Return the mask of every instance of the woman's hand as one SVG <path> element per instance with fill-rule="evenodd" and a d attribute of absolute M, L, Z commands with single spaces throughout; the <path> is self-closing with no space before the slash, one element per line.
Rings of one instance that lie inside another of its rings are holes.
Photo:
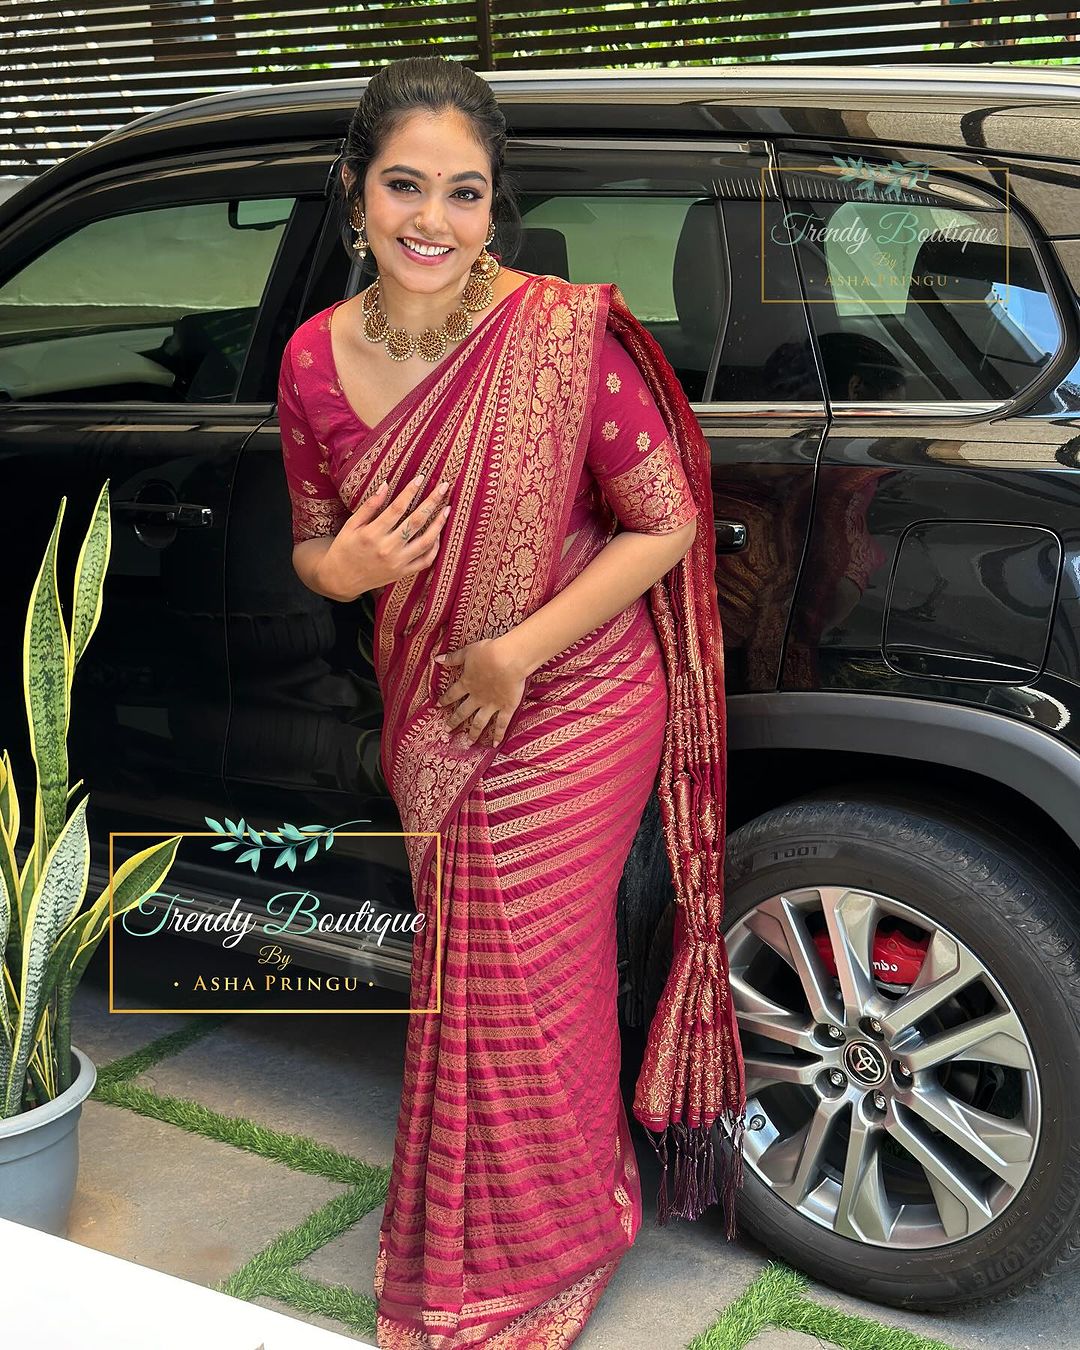
<path fill-rule="evenodd" d="M 512 715 L 523 698 L 526 674 L 517 654 L 498 638 L 478 640 L 454 651 L 438 654 L 433 658 L 445 667 L 458 669 L 458 677 L 438 699 L 437 706 L 444 707 L 457 703 L 448 715 L 451 730 L 465 722 L 471 740 L 475 743 L 488 724 L 492 723 L 493 745 L 500 744 Z"/>
<path fill-rule="evenodd" d="M 448 485 L 441 483 L 412 510 L 410 504 L 420 488 L 422 476 L 408 483 L 394 499 L 387 501 L 387 486 L 385 482 L 359 505 L 342 527 L 318 563 L 318 579 L 325 593 L 333 593 L 351 600 L 365 592 L 378 589 L 430 566 L 437 556 L 442 529 L 450 509 L 443 505 Z M 403 528 L 409 537 L 404 539 Z"/>

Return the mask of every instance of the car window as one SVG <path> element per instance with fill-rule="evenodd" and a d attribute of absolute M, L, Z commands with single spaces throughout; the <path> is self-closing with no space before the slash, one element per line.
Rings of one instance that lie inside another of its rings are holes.
<path fill-rule="evenodd" d="M 673 145 L 574 143 L 558 145 L 524 141 L 511 143 L 507 158 L 522 217 L 521 245 L 508 259 L 510 265 L 526 272 L 557 274 L 574 283 L 616 283 L 634 315 L 654 335 L 691 401 L 708 399 L 710 374 L 730 294 L 729 267 L 724 250 L 720 205 L 723 178 L 732 171 L 747 176 L 752 155 L 745 146 L 700 148 Z"/>
<path fill-rule="evenodd" d="M 574 282 L 615 281 L 637 319 L 648 325 L 675 325 L 679 319 L 674 290 L 674 262 L 677 243 L 697 198 L 638 195 L 582 195 L 523 203 L 523 223 L 527 231 L 552 231 L 558 234 L 566 254 L 568 280 Z"/>
<path fill-rule="evenodd" d="M 556 274 L 574 283 L 616 282 L 631 311 L 659 342 L 691 401 L 704 398 L 708 369 L 718 327 L 722 289 L 719 224 L 714 202 L 691 191 L 681 195 L 659 195 L 642 184 L 625 183 L 624 190 L 536 195 L 519 196 L 523 233 L 521 251 L 512 265 L 525 271 Z M 700 270 L 696 283 L 692 282 L 690 257 L 679 241 L 692 237 Z M 713 288 L 708 303 L 703 303 L 703 285 Z"/>
<path fill-rule="evenodd" d="M 0 396 L 9 400 L 180 403 L 230 401 L 234 396 L 260 304 L 278 247 L 294 206 L 293 197 L 175 205 L 119 214 L 91 222 L 62 237 L 0 283 Z"/>
<path fill-rule="evenodd" d="M 830 395 L 837 402 L 1006 402 L 1032 383 L 1062 347 L 1063 330 L 1027 231 L 1003 202 L 972 188 L 934 183 L 932 170 L 925 184 L 888 193 L 865 178 L 845 181 L 835 174 L 783 173 L 787 210 L 783 227 L 771 237 L 795 242 Z"/>

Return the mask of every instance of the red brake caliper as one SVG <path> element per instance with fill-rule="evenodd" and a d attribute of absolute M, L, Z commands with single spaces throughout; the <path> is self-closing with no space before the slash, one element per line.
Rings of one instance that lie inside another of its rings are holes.
<path fill-rule="evenodd" d="M 880 925 L 875 934 L 873 945 L 873 965 L 878 985 L 886 992 L 897 994 L 905 992 L 916 979 L 920 971 L 928 949 L 930 934 L 921 939 L 912 939 L 899 930 Z M 814 942 L 826 971 L 834 977 L 838 972 L 827 930 L 823 930 L 815 935 Z"/>

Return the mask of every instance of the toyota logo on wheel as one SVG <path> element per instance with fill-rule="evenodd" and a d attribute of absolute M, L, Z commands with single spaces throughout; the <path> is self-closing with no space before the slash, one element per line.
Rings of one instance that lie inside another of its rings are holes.
<path fill-rule="evenodd" d="M 864 1086 L 874 1086 L 884 1080 L 887 1072 L 887 1063 L 880 1051 L 869 1042 L 850 1042 L 845 1052 L 844 1059 L 850 1075 Z"/>

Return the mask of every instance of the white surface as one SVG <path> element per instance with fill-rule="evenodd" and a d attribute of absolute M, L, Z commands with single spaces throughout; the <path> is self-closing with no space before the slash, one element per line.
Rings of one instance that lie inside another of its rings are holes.
<path fill-rule="evenodd" d="M 210 1289 L 37 1230 L 0 1217 L 0 1269 L 3 1273 L 3 1342 L 27 1350 L 190 1350 L 322 1350 L 355 1350 L 372 1344 L 333 1333 Z"/>

